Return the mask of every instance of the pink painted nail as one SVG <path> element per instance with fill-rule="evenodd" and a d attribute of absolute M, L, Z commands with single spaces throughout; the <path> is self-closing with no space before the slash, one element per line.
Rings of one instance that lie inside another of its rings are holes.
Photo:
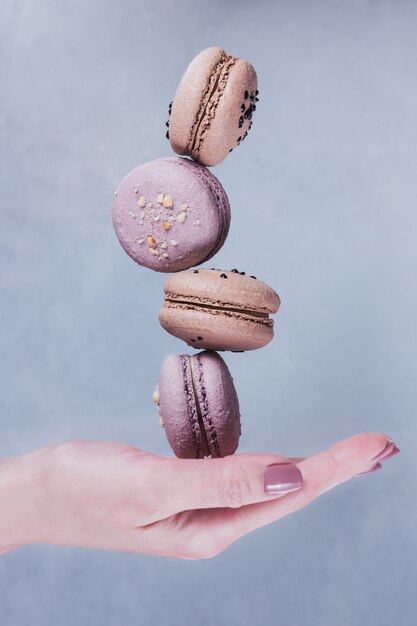
<path fill-rule="evenodd" d="M 302 475 L 297 466 L 291 463 L 283 463 L 281 464 L 274 464 L 266 467 L 264 474 L 264 493 L 268 495 L 283 495 L 299 489 L 302 487 L 303 481 Z"/>
<path fill-rule="evenodd" d="M 373 472 L 381 469 L 382 467 L 383 466 L 379 463 L 377 463 L 369 469 L 356 475 L 355 476 L 355 477 L 359 477 Z"/>
<path fill-rule="evenodd" d="M 379 454 L 375 456 L 372 460 L 377 462 L 386 460 L 399 453 L 401 449 L 397 448 L 397 447 L 393 441 L 389 440 L 384 448 Z"/>
<path fill-rule="evenodd" d="M 400 452 L 400 449 L 396 446 L 394 445 L 393 449 L 392 449 L 389 451 L 387 451 L 386 455 L 378 460 L 383 462 L 396 455 Z"/>
<path fill-rule="evenodd" d="M 374 461 L 379 461 L 379 459 L 385 456 L 395 445 L 393 441 L 392 440 L 388 440 L 385 445 L 383 449 L 376 455 L 371 459 Z"/>

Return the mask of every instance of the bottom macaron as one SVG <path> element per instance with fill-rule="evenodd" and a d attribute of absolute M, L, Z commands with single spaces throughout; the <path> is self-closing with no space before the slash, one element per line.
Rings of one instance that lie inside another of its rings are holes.
<path fill-rule="evenodd" d="M 186 355 L 171 355 L 166 358 L 161 367 L 158 390 L 154 395 L 154 400 L 158 403 L 161 421 L 171 448 L 177 457 L 188 458 L 222 457 L 234 453 L 237 448 L 241 431 L 239 404 L 232 377 L 222 357 L 214 351 L 204 351 L 192 356 Z"/>

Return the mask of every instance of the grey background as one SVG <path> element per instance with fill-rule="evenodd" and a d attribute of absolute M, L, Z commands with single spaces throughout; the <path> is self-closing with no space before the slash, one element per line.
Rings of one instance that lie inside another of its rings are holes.
<path fill-rule="evenodd" d="M 100 0 L 2 0 L 0 7 L 0 140 L 1 144 L 0 313 L 0 456 L 18 455 L 48 442 L 80 438 L 128 442 L 164 455 L 170 453 L 150 398 L 165 354 L 184 350 L 178 341 L 161 330 L 156 319 L 164 277 L 136 266 L 122 251 L 111 228 L 110 209 L 113 191 L 123 175 L 138 163 L 170 154 L 164 126 L 169 101 L 188 62 L 200 50 L 214 44 L 253 62 L 258 72 L 261 97 L 250 137 L 215 171 L 229 194 L 233 211 L 231 234 L 215 261 L 216 267 L 239 267 L 271 283 L 282 297 L 275 342 L 254 353 L 226 356 L 240 396 L 244 429 L 240 451 L 310 455 L 355 432 L 377 430 L 394 437 L 403 452 L 379 473 L 346 483 L 300 512 L 240 540 L 216 559 L 192 562 L 146 556 L 40 546 L 24 548 L 0 558 L 1 624 L 10 625 L 210 624 L 247 625 L 256 623 L 322 626 L 415 624 L 416 598 L 416 316 L 417 3 L 409 1 L 227 2 Z"/>

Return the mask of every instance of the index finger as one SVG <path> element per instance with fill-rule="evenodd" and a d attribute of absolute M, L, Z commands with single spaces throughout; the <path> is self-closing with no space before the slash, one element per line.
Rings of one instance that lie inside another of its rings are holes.
<path fill-rule="evenodd" d="M 276 521 L 280 518 L 305 506 L 330 489 L 348 480 L 369 468 L 375 460 L 392 440 L 380 433 L 362 433 L 349 438 L 331 447 L 325 451 L 301 461 L 298 465 L 303 477 L 303 487 L 299 490 L 269 502 L 252 504 L 237 510 L 226 510 L 217 518 L 221 526 L 221 535 L 228 545 L 238 538 L 258 528 Z"/>

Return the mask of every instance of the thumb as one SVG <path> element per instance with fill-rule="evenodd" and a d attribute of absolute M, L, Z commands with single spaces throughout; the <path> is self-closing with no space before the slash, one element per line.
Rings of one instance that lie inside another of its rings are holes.
<path fill-rule="evenodd" d="M 159 458 L 160 468 L 154 473 L 155 487 L 159 497 L 159 502 L 163 503 L 169 515 L 186 510 L 221 507 L 236 508 L 246 505 L 266 501 L 302 488 L 302 476 L 298 467 L 287 458 L 277 455 L 236 454 L 222 458 L 199 460 L 168 458 Z"/>

